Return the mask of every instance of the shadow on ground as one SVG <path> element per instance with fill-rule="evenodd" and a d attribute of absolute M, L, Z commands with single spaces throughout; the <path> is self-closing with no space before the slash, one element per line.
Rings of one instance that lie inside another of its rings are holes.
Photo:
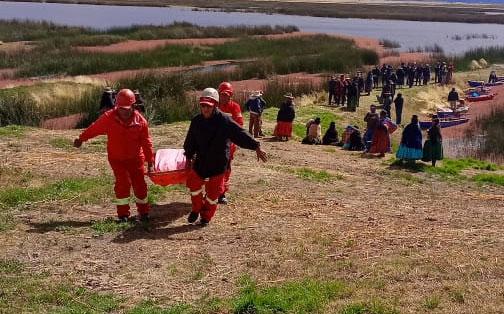
<path fill-rule="evenodd" d="M 69 220 L 65 221 L 52 221 L 39 223 L 33 222 L 29 222 L 28 225 L 32 228 L 26 231 L 29 233 L 40 233 L 40 234 L 49 232 L 54 231 L 60 231 L 68 229 L 91 227 L 94 222 L 92 221 L 82 221 Z"/>
<path fill-rule="evenodd" d="M 170 227 L 168 225 L 176 220 L 189 214 L 191 210 L 191 203 L 186 203 L 177 202 L 173 203 L 152 206 L 150 216 L 152 220 L 148 223 L 140 223 L 133 228 L 125 230 L 114 238 L 111 242 L 118 243 L 129 243 L 141 239 L 166 239 L 173 235 L 189 232 L 202 228 L 200 227 L 202 226 L 189 224 Z"/>

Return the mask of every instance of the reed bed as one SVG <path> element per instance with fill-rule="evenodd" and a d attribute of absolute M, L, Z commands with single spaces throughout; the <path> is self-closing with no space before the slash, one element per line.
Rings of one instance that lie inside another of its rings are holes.
<path fill-rule="evenodd" d="M 504 46 L 494 46 L 492 47 L 471 49 L 461 56 L 455 57 L 454 60 L 457 69 L 464 70 L 470 70 L 470 65 L 472 60 L 479 60 L 482 58 L 486 60 L 490 64 L 495 63 L 499 63 L 504 62 Z"/>
<path fill-rule="evenodd" d="M 323 35 L 301 37 L 272 40 L 263 38 L 246 38 L 216 46 L 208 47 L 178 46 L 179 45 L 161 47 L 147 52 L 117 53 L 96 53 L 77 51 L 56 40 L 46 43 L 38 48 L 13 55 L 7 54 L 0 54 L 0 66 L 5 67 L 15 67 L 19 68 L 17 75 L 21 77 L 56 75 L 83 75 L 133 69 L 140 69 L 199 64 L 203 61 L 233 59 L 252 59 L 259 60 L 254 63 L 242 66 L 242 71 L 246 77 L 265 77 L 270 73 L 286 74 L 296 72 L 307 72 L 314 73 L 322 71 L 341 72 L 347 72 L 352 69 L 364 65 L 372 65 L 378 63 L 378 56 L 374 51 L 362 49 L 355 47 L 352 41 Z"/>
<path fill-rule="evenodd" d="M 264 25 L 251 26 L 241 25 L 222 27 L 209 26 L 209 27 L 200 26 L 185 22 L 176 22 L 166 25 L 134 25 L 130 27 L 116 27 L 103 30 L 92 28 L 59 25 L 54 23 L 42 21 L 38 22 L 25 20 L 17 20 L 0 20 L 0 41 L 8 42 L 17 41 L 51 40 L 55 38 L 64 38 L 68 40 L 68 43 L 76 46 L 93 45 L 106 45 L 112 42 L 116 42 L 131 39 L 139 40 L 152 39 L 170 39 L 193 38 L 202 38 L 207 37 L 212 38 L 237 37 L 253 35 L 258 35 L 277 34 L 294 32 L 299 30 L 296 26 L 290 25 L 285 26 L 277 25 L 276 26 Z"/>

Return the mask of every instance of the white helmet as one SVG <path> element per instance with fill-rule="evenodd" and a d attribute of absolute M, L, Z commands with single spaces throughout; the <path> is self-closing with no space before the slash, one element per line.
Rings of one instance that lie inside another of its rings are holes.
<path fill-rule="evenodd" d="M 199 102 L 201 104 L 206 104 L 212 106 L 216 106 L 219 102 L 219 94 L 217 90 L 213 88 L 205 88 L 202 92 Z"/>

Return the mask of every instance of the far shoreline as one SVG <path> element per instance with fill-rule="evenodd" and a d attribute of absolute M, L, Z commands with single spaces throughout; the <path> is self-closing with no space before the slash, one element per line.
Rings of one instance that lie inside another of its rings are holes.
<path fill-rule="evenodd" d="M 504 24 L 504 4 L 480 4 L 436 3 L 429 1 L 423 3 L 406 1 L 387 3 L 374 1 L 349 3 L 343 3 L 337 2 L 331 3 L 272 1 L 262 1 L 248 0 L 230 3 L 224 0 L 149 0 L 145 1 L 133 0 L 104 0 L 100 1 L 94 0 L 27 0 L 23 1 L 15 0 L 4 1 L 0 0 L 0 2 L 21 2 L 44 3 L 125 6 L 166 7 L 174 6 L 190 8 L 194 10 L 206 10 L 248 12 L 322 17 L 337 18 L 352 18 L 434 22 L 450 22 L 484 24 Z"/>

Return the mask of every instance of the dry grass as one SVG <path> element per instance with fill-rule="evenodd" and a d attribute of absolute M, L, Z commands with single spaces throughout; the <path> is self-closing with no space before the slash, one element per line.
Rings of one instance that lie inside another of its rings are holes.
<path fill-rule="evenodd" d="M 433 310 L 444 313 L 478 312 L 497 313 L 504 309 L 502 294 L 504 288 L 501 231 L 504 227 L 501 196 L 504 188 L 495 186 L 479 186 L 467 181 L 445 182 L 429 174 L 392 169 L 380 160 L 362 158 L 356 153 L 303 145 L 293 141 L 284 143 L 264 141 L 263 145 L 271 157 L 267 165 L 258 164 L 252 151 L 239 150 L 234 161 L 233 183 L 229 205 L 221 207 L 208 229 L 194 228 L 186 224 L 185 217 L 190 209 L 189 198 L 183 190 L 168 191 L 153 210 L 154 220 L 149 231 L 137 228 L 115 229 L 98 237 L 92 223 L 114 215 L 113 207 L 106 199 L 84 204 L 75 199 L 35 203 L 21 211 L 18 207 L 8 209 L 17 224 L 11 230 L 0 233 L 0 255 L 8 259 L 18 260 L 31 269 L 44 270 L 51 281 L 67 280 L 92 291 L 108 292 L 125 298 L 124 308 L 132 307 L 147 299 L 155 299 L 158 304 L 193 303 L 205 296 L 227 298 L 237 294 L 240 279 L 246 273 L 256 280 L 260 288 L 306 279 L 343 281 L 349 289 L 345 297 L 333 299 L 326 309 L 331 313 L 356 313 L 360 309 L 396 309 L 402 313 L 416 313 Z M 63 138 L 72 139 L 78 134 L 77 130 L 55 132 L 35 129 L 25 131 L 20 138 L 0 137 L 0 158 L 3 162 L 0 186 L 38 186 L 72 177 L 91 178 L 110 174 L 101 140 L 101 150 L 91 149 L 87 142 L 82 151 L 53 144 Z M 152 131 L 156 148 L 181 146 L 188 124 L 182 122 L 154 127 Z M 371 98 L 365 98 L 357 114 L 332 109 L 345 123 L 361 119 Z M 296 101 L 300 106 L 314 108 L 314 104 L 325 103 L 323 95 L 313 95 Z M 273 124 L 266 121 L 265 128 L 270 133 Z M 338 176 L 326 181 L 326 174 Z"/>

